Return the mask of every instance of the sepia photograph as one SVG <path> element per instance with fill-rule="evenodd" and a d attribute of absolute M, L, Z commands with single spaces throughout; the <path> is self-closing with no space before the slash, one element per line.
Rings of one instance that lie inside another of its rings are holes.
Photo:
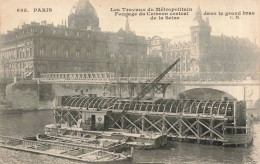
<path fill-rule="evenodd" d="M 260 0 L 88 0 L 0 0 L 0 164 L 65 164 L 102 163 L 143 164 L 252 164 L 260 164 Z"/>

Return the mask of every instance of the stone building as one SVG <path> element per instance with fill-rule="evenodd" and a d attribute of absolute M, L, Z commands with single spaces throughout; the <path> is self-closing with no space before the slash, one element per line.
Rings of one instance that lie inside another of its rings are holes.
<path fill-rule="evenodd" d="M 24 24 L 20 29 L 19 27 L 0 36 L 0 43 L 1 47 L 0 51 L 1 69 L 1 74 L 4 79 L 12 78 L 15 76 L 20 76 L 24 78 L 34 78 L 38 77 L 43 73 L 76 72 L 98 72 L 105 71 L 114 72 L 119 76 L 138 76 L 146 73 L 148 64 L 144 64 L 146 59 L 146 41 L 144 37 L 138 36 L 129 30 L 129 24 L 127 19 L 125 30 L 121 29 L 117 32 L 102 32 L 99 26 L 99 19 L 95 10 L 88 0 L 79 0 L 77 4 L 73 7 L 69 16 L 68 17 L 68 26 L 66 20 L 61 25 L 55 26 L 44 21 L 40 23 L 32 22 L 29 24 Z"/>
<path fill-rule="evenodd" d="M 164 39 L 156 36 L 148 40 L 148 55 L 154 55 L 161 56 L 164 63 L 169 64 L 176 60 L 177 58 L 181 58 L 179 65 L 172 73 L 178 72 L 181 78 L 188 80 L 236 80 L 250 78 L 259 78 L 260 64 L 260 50 L 258 46 L 250 41 L 246 38 L 228 37 L 223 35 L 219 36 L 212 36 L 211 33 L 212 28 L 211 28 L 208 17 L 205 21 L 202 17 L 202 13 L 200 7 L 198 6 L 194 20 L 190 29 L 190 41 L 184 42 L 177 42 L 169 41 L 169 39 Z"/>

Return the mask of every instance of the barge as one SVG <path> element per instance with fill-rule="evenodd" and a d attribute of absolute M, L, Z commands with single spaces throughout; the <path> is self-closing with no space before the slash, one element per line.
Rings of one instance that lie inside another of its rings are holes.
<path fill-rule="evenodd" d="M 116 153 L 101 149 L 97 149 L 89 147 L 81 147 L 77 145 L 68 145 L 60 143 L 47 142 L 41 141 L 35 141 L 27 139 L 20 139 L 11 137 L 1 136 L 0 137 L 0 147 L 2 147 L 15 150 L 28 152 L 32 153 L 41 154 L 57 157 L 64 158 L 71 160 L 94 163 L 118 162 L 133 160 L 132 159 L 133 148 L 132 150 L 131 148 L 131 155 L 127 155 L 123 153 Z"/>
<path fill-rule="evenodd" d="M 167 136 L 159 133 L 150 133 L 152 132 L 145 133 L 133 131 L 131 132 L 127 130 L 121 129 L 106 129 L 105 131 L 97 130 L 85 130 L 80 127 L 71 127 L 66 124 L 51 124 L 45 126 L 45 136 L 45 140 L 51 141 L 52 140 L 60 141 L 63 140 L 63 142 L 73 143 L 76 138 L 76 142 L 80 142 L 81 146 L 85 143 L 89 146 L 105 149 L 109 151 L 121 150 L 125 150 L 131 147 L 138 149 L 148 150 L 149 149 L 155 149 L 164 145 L 167 141 Z M 40 137 L 38 140 L 42 140 Z M 100 124 L 99 127 L 100 129 Z"/>

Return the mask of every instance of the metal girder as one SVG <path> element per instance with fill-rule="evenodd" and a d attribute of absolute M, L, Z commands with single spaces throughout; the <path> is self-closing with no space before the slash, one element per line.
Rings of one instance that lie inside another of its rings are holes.
<path fill-rule="evenodd" d="M 139 127 L 134 124 L 133 122 L 126 117 L 125 116 L 121 116 L 125 119 L 131 124 L 135 127 L 140 131 L 142 131 Z"/>
<path fill-rule="evenodd" d="M 162 118 L 158 120 L 154 123 L 152 124 L 154 125 L 149 126 L 151 127 L 145 128 L 148 130 L 154 126 L 159 123 L 164 119 Z"/>
<path fill-rule="evenodd" d="M 155 128 L 160 132 L 162 132 L 162 130 L 161 130 L 150 121 L 145 117 L 143 115 L 143 118 Z"/>
<path fill-rule="evenodd" d="M 220 123 L 213 127 L 213 128 L 211 129 L 216 131 L 216 128 L 224 124 L 225 123 L 221 122 Z M 208 130 L 202 134 L 201 137 L 211 132 L 212 131 Z"/>
<path fill-rule="evenodd" d="M 211 132 L 218 136 L 220 138 L 224 140 L 224 137 L 219 134 L 215 131 L 213 130 L 208 126 L 203 123 L 199 120 L 197 121 Z"/>
<path fill-rule="evenodd" d="M 126 129 L 130 127 L 132 124 L 133 123 L 134 124 L 141 120 L 143 118 L 141 117 L 139 118 L 126 127 Z M 122 117 L 122 118 L 126 118 L 124 117 L 126 116 Z M 128 119 L 127 121 L 129 122 Z"/>
<path fill-rule="evenodd" d="M 181 119 L 181 122 L 194 134 L 199 140 L 200 136 L 195 132 L 194 131 L 191 127 L 190 129 L 190 127 L 186 122 Z"/>
<path fill-rule="evenodd" d="M 179 123 L 179 119 L 173 124 L 171 124 L 164 116 L 163 118 L 165 121 L 170 127 L 171 128 L 167 129 L 166 133 L 167 133 L 172 129 L 180 136 L 182 136 L 179 132 L 174 126 Z"/>
<path fill-rule="evenodd" d="M 234 112 L 234 107 L 235 102 L 227 101 L 228 102 L 218 101 L 211 101 L 189 100 L 185 100 L 181 99 L 181 100 L 168 99 L 158 100 L 153 102 L 139 101 L 134 104 L 131 104 L 131 100 L 126 100 L 122 101 L 117 98 L 109 97 L 103 98 L 105 97 L 94 97 L 96 98 L 85 96 L 73 96 L 65 99 L 62 105 L 67 106 L 75 108 L 79 108 L 88 106 L 90 108 L 106 109 L 126 111 L 130 110 L 131 111 L 135 110 L 147 112 L 165 112 L 165 114 L 179 113 L 188 114 L 198 114 L 202 116 L 206 116 L 208 117 L 213 115 L 216 116 L 228 116 L 234 118 L 234 114 L 229 114 Z"/>
<path fill-rule="evenodd" d="M 197 120 L 193 123 L 191 124 L 189 123 L 187 119 L 186 118 L 187 123 L 191 129 L 196 125 L 197 125 Z M 188 128 L 184 131 L 182 132 L 185 133 L 189 131 L 189 128 Z M 197 132 L 197 129 L 196 130 Z"/>
<path fill-rule="evenodd" d="M 116 124 L 121 130 L 123 128 L 116 122 L 115 121 L 110 115 L 108 115 L 110 119 L 114 122 L 111 127 L 112 127 Z"/>

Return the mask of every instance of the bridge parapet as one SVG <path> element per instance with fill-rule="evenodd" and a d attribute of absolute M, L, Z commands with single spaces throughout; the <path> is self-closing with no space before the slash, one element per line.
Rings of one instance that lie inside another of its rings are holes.
<path fill-rule="evenodd" d="M 154 81 L 156 77 L 119 77 L 115 78 L 115 82 L 114 80 L 113 83 L 149 83 L 153 81 L 153 79 Z M 173 81 L 173 79 L 169 78 L 165 78 L 161 80 L 161 83 L 172 83 Z"/>
<path fill-rule="evenodd" d="M 242 80 L 244 81 L 240 80 L 242 81 L 173 81 L 173 84 L 177 84 L 190 85 L 259 85 L 260 83 L 260 81 L 258 80 Z"/>

